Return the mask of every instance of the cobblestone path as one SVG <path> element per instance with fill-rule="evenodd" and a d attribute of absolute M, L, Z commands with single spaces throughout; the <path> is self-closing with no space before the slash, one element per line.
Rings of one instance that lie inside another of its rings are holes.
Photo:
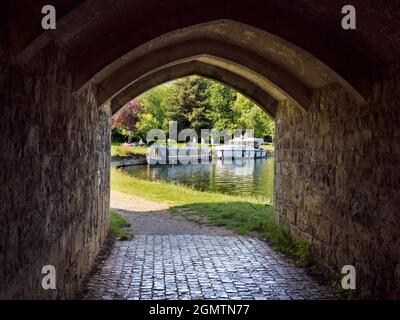
<path fill-rule="evenodd" d="M 295 267 L 282 255 L 272 250 L 266 243 L 252 238 L 237 236 L 183 235 L 138 235 L 134 240 L 116 243 L 109 256 L 87 284 L 85 299 L 195 299 L 336 299 L 334 291 L 329 287 L 322 285 L 306 274 L 305 270 Z"/>
<path fill-rule="evenodd" d="M 203 226 L 169 212 L 167 204 L 146 200 L 112 190 L 111 195 L 111 206 L 128 219 L 131 224 L 135 238 L 130 241 L 116 241 L 108 256 L 101 259 L 82 293 L 84 299 L 215 299 L 337 299 L 334 290 L 327 286 L 321 285 L 307 274 L 305 270 L 294 266 L 288 258 L 272 249 L 267 243 L 250 237 L 238 236 L 231 231 L 223 228 Z"/>

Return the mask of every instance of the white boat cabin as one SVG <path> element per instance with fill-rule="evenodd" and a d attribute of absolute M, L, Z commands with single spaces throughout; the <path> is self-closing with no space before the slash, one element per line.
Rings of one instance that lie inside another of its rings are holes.
<path fill-rule="evenodd" d="M 263 158 L 267 156 L 266 151 L 260 148 L 260 144 L 264 141 L 260 138 L 237 137 L 231 140 L 230 140 L 228 144 L 223 145 L 214 147 L 216 157 L 221 159 L 226 158 L 233 158 L 237 159 L 242 158 Z"/>

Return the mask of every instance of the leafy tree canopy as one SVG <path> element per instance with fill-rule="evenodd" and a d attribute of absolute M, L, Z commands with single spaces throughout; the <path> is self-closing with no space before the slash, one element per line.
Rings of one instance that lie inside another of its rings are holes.
<path fill-rule="evenodd" d="M 121 128 L 137 139 L 145 139 L 148 130 L 158 128 L 168 131 L 169 121 L 174 120 L 178 122 L 178 130 L 190 127 L 199 133 L 202 128 L 222 130 L 226 129 L 232 132 L 237 128 L 246 129 L 254 129 L 256 137 L 272 140 L 275 133 L 275 125 L 273 120 L 256 104 L 230 87 L 215 81 L 206 78 L 195 76 L 189 76 L 153 88 L 132 101 L 118 112 L 113 118 L 113 132 L 121 133 Z"/>

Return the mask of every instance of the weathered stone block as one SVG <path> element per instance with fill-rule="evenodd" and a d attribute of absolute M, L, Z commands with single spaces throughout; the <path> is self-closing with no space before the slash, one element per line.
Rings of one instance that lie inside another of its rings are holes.
<path fill-rule="evenodd" d="M 281 128 L 277 133 L 276 140 L 282 149 L 279 157 L 275 159 L 277 167 L 287 169 L 275 173 L 275 187 L 276 197 L 279 201 L 279 212 L 291 225 L 292 233 L 302 237 L 311 239 L 311 253 L 315 261 L 330 275 L 338 279 L 342 264 L 355 264 L 362 280 L 359 284 L 362 297 L 392 297 L 399 296 L 399 257 L 396 242 L 400 228 L 400 217 L 398 213 L 400 193 L 397 188 L 400 183 L 400 139 L 398 106 L 400 98 L 398 87 L 398 72 L 389 73 L 388 78 L 381 83 L 375 83 L 373 96 L 364 104 L 357 104 L 339 85 L 327 86 L 314 93 L 309 112 L 305 115 L 295 111 L 297 107 L 289 102 L 281 103 L 276 116 Z M 301 149 L 295 147 L 285 140 L 291 136 L 295 137 L 299 130 L 304 131 L 304 144 L 297 144 Z M 309 162 L 298 156 L 300 152 L 309 158 Z M 296 173 L 295 182 L 287 179 Z M 279 144 L 282 137 L 286 144 Z M 383 269 L 386 276 L 380 274 Z"/>
<path fill-rule="evenodd" d="M 1 187 L 0 242 L 0 252 L 8 252 L 0 260 L 0 298 L 71 298 L 76 294 L 83 279 L 90 269 L 108 230 L 109 195 L 109 160 L 110 140 L 110 112 L 107 107 L 99 108 L 96 103 L 95 88 L 88 88 L 79 94 L 71 93 L 72 77 L 67 67 L 64 54 L 50 45 L 32 60 L 33 72 L 25 67 L 9 66 L 7 61 L 0 57 L 1 73 L 0 82 L 0 106 L 3 120 L 0 151 L 3 167 L 0 174 Z M 45 264 L 55 265 L 57 273 L 57 291 L 46 291 L 41 289 L 41 267 Z"/>

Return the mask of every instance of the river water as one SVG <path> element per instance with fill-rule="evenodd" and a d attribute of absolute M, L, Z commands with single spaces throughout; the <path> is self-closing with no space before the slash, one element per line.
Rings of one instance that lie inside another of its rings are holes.
<path fill-rule="evenodd" d="M 129 174 L 139 178 L 151 181 L 162 181 L 173 182 L 190 186 L 198 190 L 218 192 L 235 195 L 255 195 L 267 199 L 272 200 L 273 195 L 274 161 L 273 157 L 260 159 L 232 160 L 228 161 L 219 160 L 214 163 L 206 164 L 176 165 L 142 165 L 127 167 L 125 169 Z"/>

